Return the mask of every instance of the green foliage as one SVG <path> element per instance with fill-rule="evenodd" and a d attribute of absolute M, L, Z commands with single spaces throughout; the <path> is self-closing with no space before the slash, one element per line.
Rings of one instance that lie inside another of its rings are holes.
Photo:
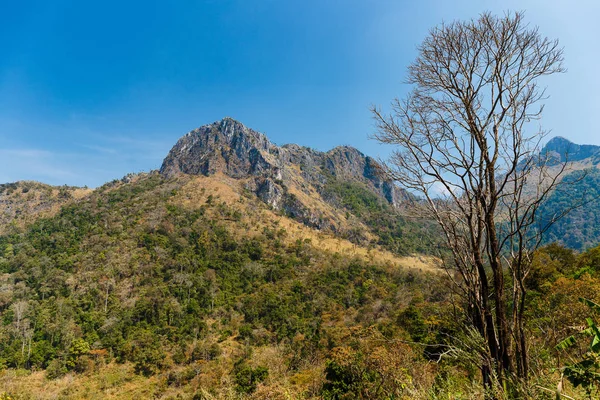
<path fill-rule="evenodd" d="M 575 209 L 550 227 L 544 237 L 545 243 L 557 242 L 576 250 L 584 250 L 597 245 L 600 241 L 600 168 L 591 168 L 583 171 L 576 171 L 566 175 L 559 186 L 544 203 L 539 211 L 539 224 L 542 228 L 552 219 L 577 204 L 584 205 Z"/>
<path fill-rule="evenodd" d="M 400 313 L 397 319 L 397 324 L 405 329 L 410 334 L 412 339 L 416 342 L 423 342 L 427 335 L 427 327 L 422 317 L 420 310 L 413 305 L 411 305 Z"/>
<path fill-rule="evenodd" d="M 238 337 L 242 340 L 249 340 L 253 339 L 253 331 L 251 325 L 247 324 L 245 324 L 239 327 L 239 333 Z"/>
<path fill-rule="evenodd" d="M 235 366 L 233 372 L 236 389 L 239 393 L 244 393 L 249 394 L 255 391 L 258 384 L 266 380 L 268 376 L 268 368 L 262 366 L 258 366 L 254 368 L 249 365 L 243 360 L 240 360 Z"/>
<path fill-rule="evenodd" d="M 68 369 L 74 369 L 78 362 L 80 357 L 84 356 L 88 354 L 90 350 L 90 345 L 83 339 L 79 338 L 79 339 L 74 340 L 69 349 L 69 353 L 68 357 L 66 361 L 66 365 Z"/>
<path fill-rule="evenodd" d="M 325 367 L 325 381 L 322 386 L 320 395 L 325 399 L 381 399 L 402 398 L 408 393 L 406 389 L 412 385 L 412 376 L 416 371 L 410 369 L 414 354 L 411 348 L 406 345 L 397 342 L 384 340 L 380 332 L 372 328 L 350 330 L 345 338 L 345 343 L 332 351 Z"/>
<path fill-rule="evenodd" d="M 166 354 L 157 337 L 149 330 L 148 329 L 136 330 L 132 335 L 132 340 L 127 345 L 128 359 L 134 362 L 136 372 L 148 376 L 152 375 L 162 370 L 166 365 Z"/>
<path fill-rule="evenodd" d="M 595 273 L 600 272 L 600 246 L 590 249 L 581 255 L 575 264 L 577 268 L 576 275 L 580 276 L 586 272 L 591 273 Z"/>
<path fill-rule="evenodd" d="M 431 252 L 433 248 L 439 244 L 439 236 L 435 234 L 436 230 L 433 224 L 428 221 L 413 222 L 406 219 L 388 203 L 375 194 L 365 186 L 357 182 L 345 181 L 338 181 L 331 176 L 323 191 L 323 197 L 333 199 L 339 203 L 340 208 L 344 208 L 356 217 L 372 230 L 377 236 L 376 243 L 398 254 L 424 253 Z M 363 234 L 359 228 L 349 230 L 348 235 L 349 240 L 358 243 L 364 242 Z"/>
<path fill-rule="evenodd" d="M 215 196 L 195 209 L 183 207 L 172 199 L 181 192 L 181 183 L 151 174 L 127 185 L 115 181 L 96 190 L 87 198 L 64 207 L 54 217 L 39 219 L 22 232 L 0 236 L 0 286 L 0 364 L 7 368 L 46 369 L 47 378 L 55 379 L 67 373 L 92 374 L 103 364 L 131 363 L 136 373 L 176 385 L 188 385 L 194 368 L 205 376 L 216 365 L 226 373 L 230 372 L 239 393 L 252 393 L 268 377 L 267 365 L 248 358 L 233 367 L 233 359 L 239 359 L 236 347 L 271 347 L 281 350 L 281 363 L 301 376 L 330 358 L 332 350 L 346 342 L 339 335 L 340 326 L 377 327 L 389 337 L 419 337 L 425 325 L 427 333 L 437 329 L 427 322 L 439 311 L 419 305 L 414 319 L 407 313 L 406 324 L 395 323 L 406 299 L 417 297 L 440 304 L 448 302 L 445 278 L 401 270 L 393 265 L 372 265 L 363 260 L 320 250 L 308 239 L 286 241 L 284 229 L 268 220 L 260 230 L 249 232 L 247 217 Z M 366 196 L 364 206 L 357 205 L 360 215 L 385 213 Z M 369 368 L 383 368 L 384 362 L 367 357 Z M 397 366 L 387 371 L 386 386 L 400 370 Z"/>
<path fill-rule="evenodd" d="M 206 361 L 210 361 L 216 359 L 223 353 L 218 343 L 212 343 L 198 342 L 194 347 L 191 356 L 191 361 L 197 361 L 201 360 Z"/>
<path fill-rule="evenodd" d="M 212 389 L 222 381 L 232 382 L 238 392 L 263 396 L 267 385 L 278 386 L 282 368 L 303 396 L 317 398 L 417 398 L 426 387 L 433 398 L 466 398 L 478 384 L 478 366 L 481 354 L 461 336 L 463 303 L 449 291 L 450 281 L 442 274 L 428 275 L 390 265 L 373 265 L 363 260 L 318 249 L 310 239 L 288 240 L 284 228 L 269 220 L 258 230 L 249 229 L 248 217 L 216 196 L 194 209 L 183 207 L 172 199 L 182 192 L 180 183 L 150 175 L 130 184 L 111 183 L 97 190 L 89 198 L 66 206 L 55 217 L 40 219 L 21 232 L 0 236 L 0 368 L 46 369 L 47 378 L 54 379 L 67 373 L 91 375 L 103 364 L 127 363 L 139 374 L 173 387 L 201 384 Z M 580 254 L 554 243 L 536 252 L 527 284 L 525 329 L 531 332 L 534 373 L 548 380 L 557 362 L 553 340 L 586 316 L 589 308 L 574 300 L 581 296 L 599 301 L 600 246 Z M 376 240 L 399 253 L 424 248 L 428 238 L 415 239 L 414 232 L 428 232 L 401 218 L 388 205 L 359 185 L 330 182 L 327 189 L 347 209 L 349 222 L 360 218 L 383 238 L 389 233 L 390 242 Z M 596 380 L 598 343 L 585 343 L 580 338 L 593 331 L 593 320 L 587 320 L 587 329 L 560 346 L 573 360 L 564 375 L 580 388 Z M 276 350 L 277 362 L 286 367 L 269 371 L 264 349 Z M 463 347 L 461 357 L 447 358 L 444 354 L 459 343 Z M 241 352 L 253 352 L 261 357 L 246 355 L 236 364 Z M 144 381 L 139 377 L 118 378 L 120 383 L 130 379 Z M 363 240 L 357 231 L 354 242 Z M 222 380 L 223 374 L 231 374 L 231 379 Z M 507 291 L 513 283 L 507 277 Z"/>
<path fill-rule="evenodd" d="M 322 393 L 323 398 L 327 400 L 335 400 L 343 398 L 353 398 L 352 395 L 359 392 L 357 386 L 361 384 L 364 377 L 355 375 L 350 367 L 340 365 L 336 362 L 331 360 L 326 363 L 325 374 L 326 382 L 323 386 Z"/>
<path fill-rule="evenodd" d="M 65 375 L 68 371 L 65 361 L 59 358 L 56 358 L 51 361 L 46 369 L 46 377 L 49 379 L 56 379 L 61 377 Z"/>
<path fill-rule="evenodd" d="M 583 329 L 578 335 L 591 337 L 588 349 L 580 360 L 574 362 L 562 368 L 562 373 L 571 383 L 575 387 L 582 386 L 591 399 L 594 393 L 600 393 L 600 330 L 594 320 L 588 317 L 586 320 L 587 328 Z M 576 336 L 572 335 L 560 342 L 556 347 L 559 350 L 566 350 L 573 347 L 577 344 Z M 600 305 L 588 299 L 580 298 L 580 301 L 597 313 L 600 312 Z"/>

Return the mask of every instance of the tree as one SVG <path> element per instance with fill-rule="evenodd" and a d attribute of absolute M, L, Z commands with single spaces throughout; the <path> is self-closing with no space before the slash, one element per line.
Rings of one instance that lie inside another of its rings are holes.
<path fill-rule="evenodd" d="M 395 99 L 390 115 L 375 107 L 372 111 L 378 128 L 374 136 L 380 142 L 397 146 L 382 172 L 421 198 L 413 205 L 418 215 L 434 219 L 443 231 L 450 256 L 443 257 L 443 263 L 464 299 L 467 320 L 485 340 L 488 349 L 481 356 L 481 371 L 484 384 L 489 387 L 496 377 L 503 388 L 516 380 L 527 381 L 528 374 L 527 344 L 523 318 L 526 292 L 525 280 L 530 270 L 532 253 L 539 246 L 542 234 L 555 219 L 540 227 L 536 222 L 536 214 L 541 204 L 559 183 L 563 168 L 548 169 L 540 146 L 547 133 L 530 123 L 541 117 L 546 90 L 538 84 L 541 77 L 563 71 L 563 57 L 557 41 L 542 37 L 536 28 L 529 27 L 524 21 L 522 13 L 508 13 L 501 18 L 484 12 L 478 19 L 443 24 L 432 29 L 419 48 L 416 60 L 408 67 L 408 82 L 413 89 L 403 100 Z M 505 273 L 509 274 L 510 280 L 505 283 Z"/>

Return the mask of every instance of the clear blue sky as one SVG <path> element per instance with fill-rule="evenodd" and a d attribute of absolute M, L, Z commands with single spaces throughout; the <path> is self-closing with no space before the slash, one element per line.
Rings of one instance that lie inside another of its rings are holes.
<path fill-rule="evenodd" d="M 386 155 L 386 150 L 366 137 L 374 129 L 368 107 L 372 104 L 386 106 L 394 97 L 403 95 L 406 66 L 415 58 L 415 49 L 430 28 L 444 21 L 475 17 L 483 11 L 526 10 L 527 19 L 546 36 L 558 38 L 564 47 L 568 73 L 547 80 L 549 98 L 542 125 L 576 142 L 600 144 L 600 133 L 596 122 L 600 110 L 598 69 L 600 58 L 599 1 L 508 0 L 497 6 L 495 1 L 270 0 L 140 1 L 25 1 L 2 1 L 0 26 L 0 182 L 33 179 L 49 183 L 96 186 L 129 173 L 159 168 L 163 157 L 180 136 L 198 126 L 229 116 L 267 134 L 276 144 L 294 142 L 324 151 L 341 144 L 353 145 L 371 156 Z"/>

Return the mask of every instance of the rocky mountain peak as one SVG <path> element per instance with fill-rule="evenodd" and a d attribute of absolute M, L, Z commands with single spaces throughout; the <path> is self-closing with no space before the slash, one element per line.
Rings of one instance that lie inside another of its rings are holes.
<path fill-rule="evenodd" d="M 574 143 L 563 137 L 558 136 L 551 139 L 544 147 L 540 153 L 548 158 L 551 163 L 570 162 L 581 161 L 591 157 L 594 160 L 600 158 L 600 146 L 590 145 L 579 145 Z"/>
<path fill-rule="evenodd" d="M 323 152 L 294 144 L 276 146 L 263 134 L 247 127 L 241 123 L 230 118 L 224 119 L 193 130 L 180 138 L 164 160 L 159 173 L 170 178 L 178 174 L 212 175 L 218 172 L 243 181 L 247 189 L 253 192 L 267 204 L 297 216 L 305 222 L 319 226 L 319 218 L 315 217 L 307 204 L 303 204 L 292 192 L 305 194 L 307 199 L 324 194 L 329 183 L 342 181 L 358 183 L 367 188 L 396 207 L 406 197 L 406 193 L 381 177 L 379 165 L 375 160 L 350 146 L 339 146 L 327 152 Z M 325 202 L 332 200 L 323 198 Z"/>
<path fill-rule="evenodd" d="M 181 173 L 197 175 L 211 175 L 220 171 L 235 178 L 240 178 L 259 174 L 265 170 L 274 167 L 263 157 L 274 147 L 265 135 L 246 127 L 241 123 L 231 118 L 225 118 L 219 121 L 201 127 L 191 131 L 178 140 L 163 162 L 160 171 L 162 175 L 171 176 Z"/>
<path fill-rule="evenodd" d="M 314 175 L 331 175 L 336 178 L 367 180 L 379 186 L 377 162 L 351 146 L 339 146 L 327 152 L 322 152 L 295 144 L 287 144 L 279 147 L 271 143 L 265 135 L 249 128 L 234 119 L 227 117 L 222 120 L 201 127 L 191 131 L 178 140 L 165 159 L 160 170 L 161 174 L 171 177 L 177 173 L 211 175 L 217 172 L 222 172 L 234 178 L 246 178 L 250 176 L 272 177 L 279 180 L 284 179 L 292 164 L 298 166 L 309 180 L 323 181 L 323 176 L 318 177 Z"/>
<path fill-rule="evenodd" d="M 565 147 L 566 146 L 571 146 L 575 145 L 575 144 L 566 138 L 565 138 L 561 136 L 556 136 L 549 140 L 545 146 L 543 147 L 549 150 L 558 150 Z"/>

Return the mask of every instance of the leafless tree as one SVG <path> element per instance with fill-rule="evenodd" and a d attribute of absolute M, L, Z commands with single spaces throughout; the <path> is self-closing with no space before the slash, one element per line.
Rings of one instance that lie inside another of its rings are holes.
<path fill-rule="evenodd" d="M 443 262 L 465 300 L 468 319 L 485 340 L 488 348 L 480 366 L 484 383 L 489 386 L 494 376 L 503 384 L 528 378 L 527 344 L 523 318 L 526 292 L 524 283 L 530 271 L 532 252 L 539 246 L 542 233 L 547 228 L 536 225 L 536 215 L 542 203 L 559 183 L 564 167 L 548 168 L 540 146 L 547 133 L 533 124 L 542 114 L 545 89 L 539 85 L 539 78 L 563 71 L 563 53 L 557 41 L 542 37 L 536 29 L 525 24 L 522 13 L 508 13 L 500 18 L 485 12 L 477 19 L 444 24 L 432 29 L 420 47 L 416 60 L 409 66 L 408 81 L 413 90 L 402 100 L 394 100 L 391 114 L 385 114 L 377 107 L 372 108 L 377 126 L 376 139 L 383 143 L 395 145 L 395 150 L 383 169 L 390 177 L 423 199 L 414 205 L 420 215 L 435 219 L 444 233 L 450 256 Z M 505 274 L 511 278 L 506 283 Z"/>

